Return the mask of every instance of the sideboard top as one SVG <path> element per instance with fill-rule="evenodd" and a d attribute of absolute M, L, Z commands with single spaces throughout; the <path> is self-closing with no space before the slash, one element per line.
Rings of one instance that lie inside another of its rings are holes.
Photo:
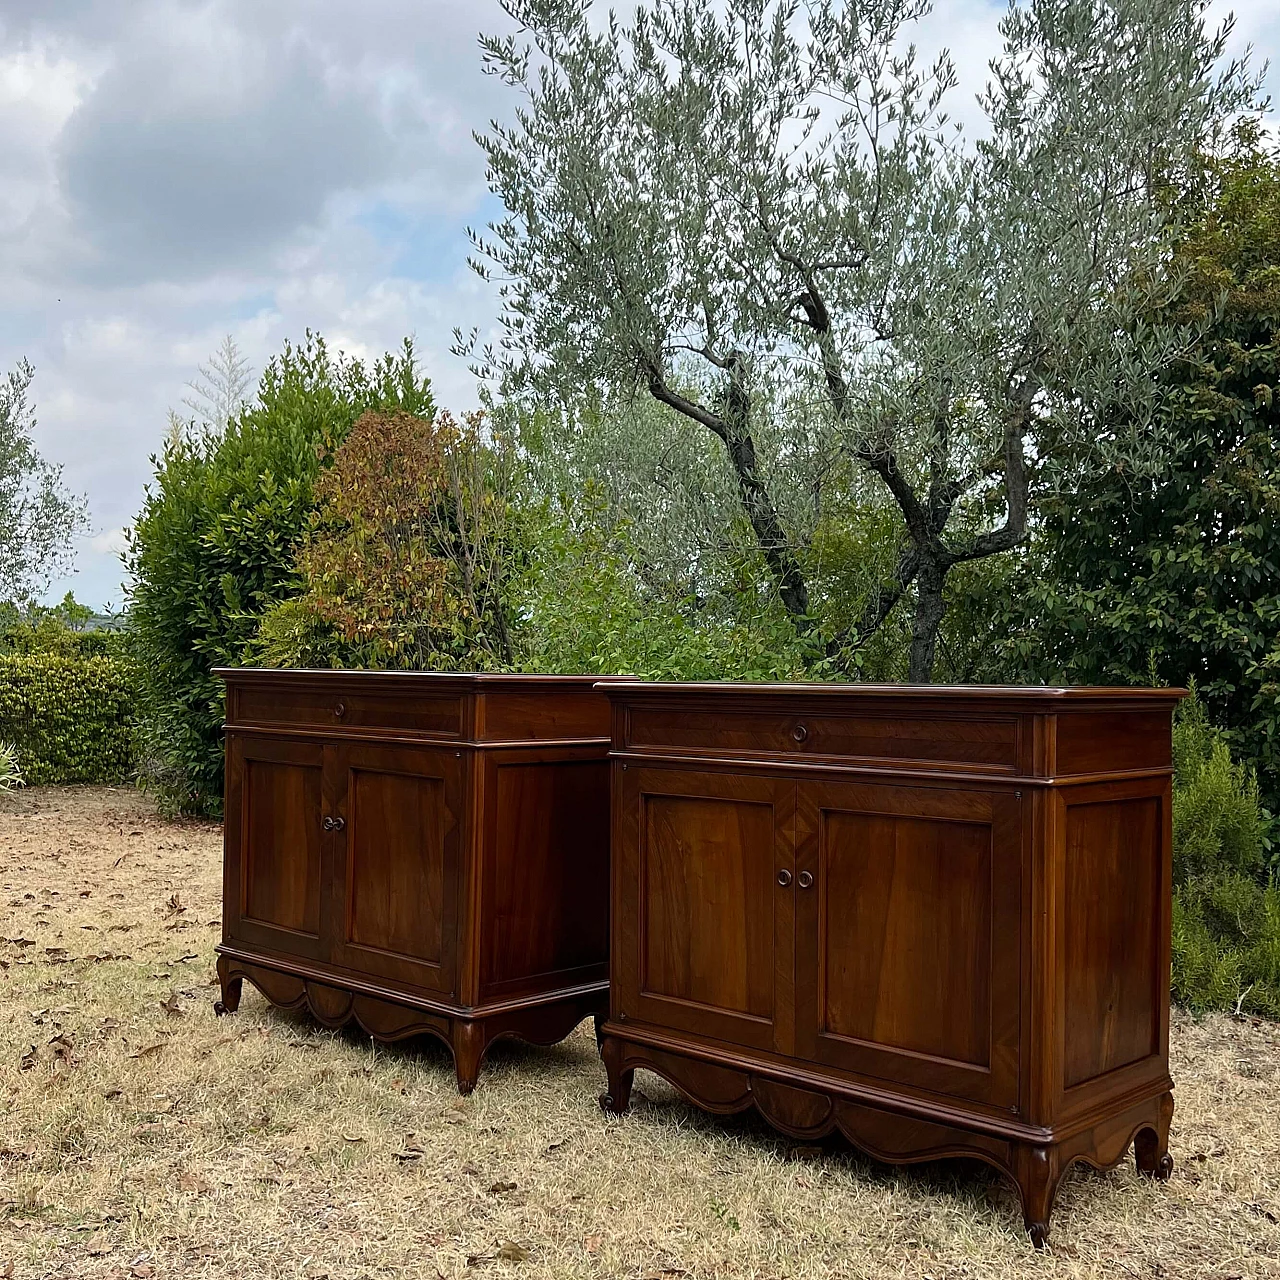
<path fill-rule="evenodd" d="M 603 694 L 599 676 L 260 668 L 215 668 L 227 685 L 226 728 L 237 731 L 366 738 L 496 745 L 584 742 L 609 743 L 610 704 Z"/>
<path fill-rule="evenodd" d="M 1175 703 L 1188 695 L 1186 689 L 1109 686 L 1034 686 L 797 682 L 784 683 L 720 682 L 651 682 L 622 677 L 602 679 L 600 690 L 618 701 L 640 696 L 687 695 L 730 697 L 816 698 L 854 701 L 867 698 L 942 702 L 999 701 L 1022 705 L 1038 703 L 1098 703 L 1139 702 L 1148 704 Z"/>
<path fill-rule="evenodd" d="M 225 681 L 274 683 L 284 680 L 293 682 L 350 684 L 354 682 L 384 683 L 388 681 L 427 685 L 435 684 L 482 685 L 488 687 L 510 687 L 560 685 L 589 687 L 615 679 L 628 681 L 629 677 L 611 677 L 598 675 L 450 672 L 386 669 L 380 670 L 352 669 L 307 668 L 215 667 L 212 673 Z"/>

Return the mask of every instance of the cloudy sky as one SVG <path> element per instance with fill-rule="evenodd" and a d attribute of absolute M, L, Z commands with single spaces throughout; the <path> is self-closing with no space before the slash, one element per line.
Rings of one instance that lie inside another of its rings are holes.
<path fill-rule="evenodd" d="M 466 269 L 465 227 L 482 223 L 493 213 L 472 131 L 506 110 L 507 93 L 481 73 L 476 33 L 506 29 L 497 0 L 0 0 L 0 371 L 26 355 L 35 365 L 39 447 L 90 504 L 94 532 L 78 546 L 77 572 L 53 586 L 98 607 L 123 600 L 118 552 L 165 432 L 168 408 L 180 405 L 198 366 L 230 332 L 257 371 L 283 341 L 311 327 L 353 354 L 378 353 L 414 333 L 441 402 L 462 410 L 476 401 L 465 366 L 447 351 L 453 326 L 491 325 L 492 299 Z M 939 0 L 922 43 L 953 48 L 973 90 L 995 48 L 999 8 L 976 0 Z M 1241 0 L 1237 45 L 1252 42 L 1263 59 L 1280 50 L 1280 7 L 1271 0 Z"/>

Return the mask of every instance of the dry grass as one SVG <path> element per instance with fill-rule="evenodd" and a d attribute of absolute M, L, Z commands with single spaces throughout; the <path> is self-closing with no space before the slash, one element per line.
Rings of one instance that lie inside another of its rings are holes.
<path fill-rule="evenodd" d="M 498 1047 L 471 1100 L 459 1101 L 444 1051 L 432 1045 L 386 1049 L 274 1012 L 248 987 L 239 1015 L 215 1020 L 212 947 L 218 936 L 220 833 L 214 826 L 165 822 L 131 791 L 60 789 L 0 797 L 0 1091 L 0 1277 L 338 1277 L 508 1275 L 527 1277 L 756 1277 L 1280 1277 L 1280 1027 L 1223 1019 L 1176 1021 L 1175 1177 L 1165 1186 L 1139 1179 L 1128 1164 L 1107 1176 L 1077 1172 L 1063 1185 L 1050 1254 L 1036 1255 L 1026 1243 L 1012 1190 L 980 1164 L 943 1164 L 895 1172 L 832 1143 L 821 1152 L 795 1147 L 749 1119 L 723 1121 L 697 1114 L 651 1076 L 639 1078 L 631 1117 L 606 1121 L 595 1105 L 604 1078 L 587 1027 L 553 1051 Z"/>

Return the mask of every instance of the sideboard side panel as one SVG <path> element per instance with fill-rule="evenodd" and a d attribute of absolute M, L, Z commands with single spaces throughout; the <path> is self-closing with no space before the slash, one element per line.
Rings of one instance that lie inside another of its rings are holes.
<path fill-rule="evenodd" d="M 1169 780 L 1167 776 L 1067 788 L 1059 791 L 1061 837 L 1058 882 L 1058 991 L 1062 1037 L 1060 1076 L 1065 1113 L 1090 1107 L 1099 1097 L 1167 1078 L 1171 872 Z"/>
<path fill-rule="evenodd" d="M 484 760 L 485 835 L 482 859 L 480 1001 L 602 980 L 608 973 L 609 763 L 604 757 L 487 752 Z"/>

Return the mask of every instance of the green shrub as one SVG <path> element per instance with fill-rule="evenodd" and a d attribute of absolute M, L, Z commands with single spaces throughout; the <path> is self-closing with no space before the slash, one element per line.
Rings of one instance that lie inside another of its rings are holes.
<path fill-rule="evenodd" d="M 1224 735 L 1209 722 L 1202 700 L 1195 693 L 1180 706 L 1173 733 L 1175 780 L 1172 815 L 1175 833 L 1175 882 L 1182 884 L 1197 876 L 1231 870 L 1256 878 L 1264 872 L 1267 820 L 1261 806 L 1255 771 L 1245 765 L 1234 763 Z"/>
<path fill-rule="evenodd" d="M 1173 990 L 1176 1001 L 1198 1012 L 1222 1008 L 1280 1018 L 1280 889 L 1266 865 L 1270 819 L 1261 805 L 1254 770 L 1233 761 L 1223 733 L 1210 724 L 1202 704 L 1194 694 L 1180 708 L 1174 730 L 1173 836 L 1174 840 Z"/>
<path fill-rule="evenodd" d="M 211 669 L 242 662 L 263 614 L 301 589 L 294 562 L 314 509 L 313 486 L 323 461 L 366 410 L 400 410 L 429 416 L 434 412 L 428 382 L 418 374 L 411 345 L 372 364 L 330 355 L 322 339 L 309 333 L 303 345 L 287 347 L 264 371 L 255 403 L 242 410 L 221 433 L 191 432 L 174 439 L 155 463 L 155 477 L 131 534 L 127 560 L 133 578 L 128 607 L 129 640 L 142 674 L 141 772 L 166 808 L 215 815 L 221 812 L 223 688 Z"/>
<path fill-rule="evenodd" d="M 29 784 L 85 782 L 119 782 L 130 776 L 133 763 L 133 713 L 136 697 L 132 669 L 123 659 L 104 656 L 79 657 L 47 652 L 0 655 L 0 741 L 12 744 L 22 765 L 23 780 Z"/>

